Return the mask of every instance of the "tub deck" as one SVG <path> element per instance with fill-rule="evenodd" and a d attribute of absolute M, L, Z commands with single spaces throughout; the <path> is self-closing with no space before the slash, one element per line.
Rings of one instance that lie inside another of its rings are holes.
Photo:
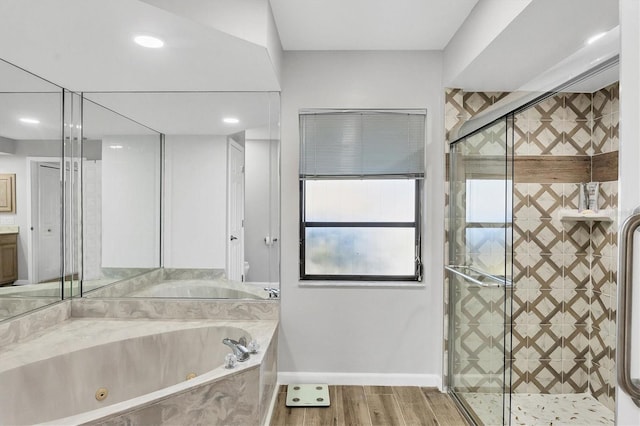
<path fill-rule="evenodd" d="M 63 359 L 72 353 L 90 349 L 92 355 L 88 365 L 98 365 L 102 355 L 99 347 L 113 343 L 144 338 L 153 340 L 158 336 L 184 330 L 188 332 L 211 328 L 224 329 L 223 333 L 240 333 L 256 340 L 260 346 L 259 354 L 253 354 L 248 361 L 239 364 L 232 370 L 225 369 L 220 360 L 212 364 L 212 369 L 203 372 L 199 371 L 197 377 L 179 382 L 166 387 L 125 400 L 109 404 L 103 407 L 61 418 L 46 419 L 53 424 L 82 424 L 118 422 L 137 419 L 141 421 L 148 416 L 165 415 L 164 412 L 175 413 L 181 399 L 193 404 L 192 398 L 222 386 L 223 392 L 244 398 L 228 385 L 235 381 L 241 383 L 242 390 L 249 386 L 256 390 L 250 393 L 252 401 L 240 403 L 226 401 L 232 407 L 236 405 L 245 407 L 239 418 L 250 419 L 262 414 L 263 408 L 256 408 L 265 401 L 259 401 L 264 392 L 263 371 L 273 369 L 274 342 L 278 324 L 278 320 L 262 320 L 250 321 L 201 319 L 187 320 L 98 318 L 76 318 L 72 317 L 54 326 L 36 333 L 15 343 L 4 345 L 0 353 L 0 375 L 7 373 L 12 377 L 17 377 L 13 373 L 21 368 L 58 357 Z M 52 396 L 52 400 L 58 399 L 62 403 L 79 389 L 67 389 L 62 383 L 59 395 Z M 11 384 L 13 390 L 19 395 L 21 386 L 30 387 L 30 391 L 39 386 L 30 379 Z M 120 362 L 119 356 L 111 354 L 105 370 L 125 368 Z M 188 350 L 205 354 L 209 352 L 196 340 Z M 82 367 L 74 364 L 68 374 L 82 373 Z M 136 348 L 132 356 L 143 362 L 149 353 L 137 355 Z M 219 349 L 213 341 L 215 350 L 230 352 L 220 341 Z M 226 406 L 220 411 L 225 415 L 231 414 L 231 409 Z M 14 405 L 1 410 L 19 409 Z M 211 407 L 201 407 L 203 413 Z M 221 357 L 219 353 L 211 356 Z M 267 390 L 274 385 L 268 384 Z M 103 371 L 108 376 L 110 371 Z M 128 359 L 133 358 L 129 352 Z"/>
<path fill-rule="evenodd" d="M 70 318 L 57 326 L 39 332 L 22 341 L 3 346 L 0 352 L 0 373 L 23 365 L 51 358 L 55 356 L 121 340 L 186 329 L 206 327 L 229 327 L 242 328 L 258 340 L 262 348 L 266 347 L 277 326 L 276 320 L 241 321 L 209 320 L 148 320 L 140 319 L 132 320 L 108 318 L 104 319 L 90 318 Z"/>

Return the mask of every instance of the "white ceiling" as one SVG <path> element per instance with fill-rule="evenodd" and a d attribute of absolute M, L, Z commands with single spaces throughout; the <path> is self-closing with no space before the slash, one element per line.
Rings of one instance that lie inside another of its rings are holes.
<path fill-rule="evenodd" d="M 269 1 L 284 50 L 396 50 L 429 49 L 442 50 L 445 63 L 443 81 L 444 86 L 483 91 L 511 91 L 521 89 L 584 47 L 584 40 L 597 32 L 611 30 L 618 22 L 618 0 L 236 0 L 0 0 L 0 57 L 61 86 L 78 91 L 177 91 L 182 93 L 167 95 L 133 95 L 93 94 L 93 99 L 156 130 L 169 134 L 227 134 L 247 128 L 273 128 L 272 103 L 247 95 L 226 98 L 183 93 L 191 91 L 240 91 L 259 92 L 280 90 L 276 62 L 267 47 Z M 51 84 L 0 62 L 0 91 L 47 92 L 58 89 Z M 131 43 L 132 36 L 140 31 L 165 38 L 165 49 L 145 50 Z M 38 138 L 37 130 L 0 120 L 3 136 Z M 238 115 L 242 124 L 235 129 L 220 125 L 220 115 Z M 85 130 L 102 133 L 97 121 Z M 44 113 L 42 106 L 31 100 L 33 111 Z M 579 65 L 584 68 L 590 60 L 587 54 Z M 17 114 L 2 107 L 0 115 Z M 511 15 L 499 12 L 512 8 Z"/>
<path fill-rule="evenodd" d="M 477 53 L 458 74 L 445 76 L 448 87 L 457 87 L 472 91 L 512 91 L 519 90 L 529 82 L 583 48 L 587 39 L 598 33 L 610 31 L 618 25 L 618 0 L 533 0 L 498 34 Z M 582 66 L 586 68 L 594 57 Z M 496 0 L 505 2 L 510 0 Z"/>
<path fill-rule="evenodd" d="M 477 0 L 275 0 L 270 1 L 284 50 L 443 50 L 478 1 Z"/>
<path fill-rule="evenodd" d="M 138 90 L 149 91 L 186 90 L 279 90 L 279 84 L 266 48 L 138 0 L 1 0 L 0 5 L 0 57 L 68 89 L 78 91 L 127 91 Z M 145 49 L 132 42 L 133 37 L 141 32 L 165 39 L 165 47 L 161 49 Z"/>
<path fill-rule="evenodd" d="M 86 93 L 87 98 L 127 117 L 135 117 L 136 121 L 162 133 L 181 135 L 228 135 L 245 130 L 264 129 L 271 140 L 278 137 L 279 107 L 279 97 L 277 93 L 254 92 L 233 93 L 227 92 L 177 93 Z M 105 122 L 101 117 L 106 117 L 103 109 L 92 105 L 92 110 L 84 114 L 85 122 L 88 116 L 92 121 L 85 124 L 85 131 L 90 137 L 97 138 L 105 134 L 118 134 L 119 129 L 101 124 Z M 236 124 L 224 123 L 223 119 L 228 117 L 236 118 L 240 121 Z M 113 125 L 121 120 L 113 119 L 113 114 L 109 114 Z"/>

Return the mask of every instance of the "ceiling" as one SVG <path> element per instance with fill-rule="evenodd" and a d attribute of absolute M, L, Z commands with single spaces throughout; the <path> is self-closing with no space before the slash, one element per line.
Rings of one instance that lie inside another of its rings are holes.
<path fill-rule="evenodd" d="M 443 50 L 479 0 L 285 0 L 270 0 L 271 5 L 283 48 L 287 50 Z"/>
<path fill-rule="evenodd" d="M 0 58 L 37 74 L 56 84 L 75 91 L 158 91 L 243 90 L 260 91 L 279 90 L 279 83 L 269 55 L 265 47 L 138 0 L 0 0 Z M 165 39 L 165 46 L 161 49 L 145 49 L 133 43 L 133 36 L 144 33 Z"/>
<path fill-rule="evenodd" d="M 561 67 L 561 78 L 568 78 L 566 60 L 580 51 L 585 54 L 570 64 L 583 71 L 596 58 L 602 58 L 602 51 L 591 53 L 584 40 L 597 32 L 613 30 L 618 24 L 617 0 L 240 0 L 0 0 L 0 58 L 49 80 L 45 81 L 0 62 L 0 91 L 47 92 L 58 90 L 55 85 L 77 91 L 100 92 L 181 92 L 169 95 L 100 93 L 91 95 L 94 100 L 158 131 L 169 134 L 231 133 L 244 128 L 272 129 L 274 124 L 273 105 L 255 94 L 261 92 L 279 92 L 280 42 L 284 51 L 303 50 L 439 50 L 443 52 L 443 85 L 473 91 L 515 91 L 539 81 L 542 75 L 549 82 Z M 167 42 L 163 49 L 144 49 L 131 42 L 133 35 L 142 32 L 162 37 Z M 29 137 L 37 137 L 36 129 L 12 125 L 5 121 L 0 124 L 17 138 L 22 130 Z M 221 115 L 242 115 L 241 124 L 235 128 L 220 123 Z M 222 97 L 189 92 L 247 91 L 245 95 Z M 604 56 L 615 54 L 619 41 L 611 36 Z M 586 84 L 579 90 L 594 90 L 604 82 Z M 608 74 L 608 79 L 616 79 L 616 70 Z M 91 128 L 101 129 L 97 122 Z"/>

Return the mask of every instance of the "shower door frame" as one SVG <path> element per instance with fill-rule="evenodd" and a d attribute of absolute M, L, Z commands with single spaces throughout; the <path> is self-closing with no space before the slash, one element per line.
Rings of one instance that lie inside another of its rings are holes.
<path fill-rule="evenodd" d="M 454 283 L 454 275 L 464 275 L 457 273 L 451 268 L 456 262 L 456 198 L 456 186 L 455 173 L 457 169 L 457 162 L 453 147 L 459 143 L 465 143 L 468 138 L 504 122 L 504 168 L 505 196 L 511 191 L 511 206 L 505 198 L 504 227 L 505 231 L 504 238 L 505 248 L 503 256 L 504 277 L 498 277 L 480 272 L 481 281 L 495 282 L 503 280 L 497 287 L 503 289 L 504 304 L 502 318 L 503 322 L 502 347 L 503 362 L 502 369 L 502 424 L 509 425 L 511 421 L 511 376 L 512 312 L 513 284 L 508 277 L 513 277 L 513 195 L 514 125 L 515 115 L 510 113 L 495 120 L 470 134 L 455 140 L 450 144 L 449 165 L 449 224 L 448 235 L 449 247 L 448 260 L 449 266 L 445 267 L 449 280 L 448 294 L 447 385 L 447 390 L 468 420 L 477 424 L 484 423 L 458 393 L 454 382 L 455 354 L 455 341 L 456 323 L 455 319 L 456 299 L 456 291 Z M 468 280 L 484 287 L 496 287 L 478 282 L 467 276 Z M 483 287 L 477 291 L 487 291 Z"/>

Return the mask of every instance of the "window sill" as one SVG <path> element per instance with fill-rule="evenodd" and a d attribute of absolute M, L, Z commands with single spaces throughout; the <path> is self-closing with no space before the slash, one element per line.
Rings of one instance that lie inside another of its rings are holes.
<path fill-rule="evenodd" d="M 307 280 L 303 281 L 299 281 L 297 286 L 304 288 L 363 288 L 361 287 L 370 288 L 386 288 L 390 289 L 409 288 L 418 289 L 426 287 L 424 281 L 419 282 L 397 281 L 322 281 Z"/>

